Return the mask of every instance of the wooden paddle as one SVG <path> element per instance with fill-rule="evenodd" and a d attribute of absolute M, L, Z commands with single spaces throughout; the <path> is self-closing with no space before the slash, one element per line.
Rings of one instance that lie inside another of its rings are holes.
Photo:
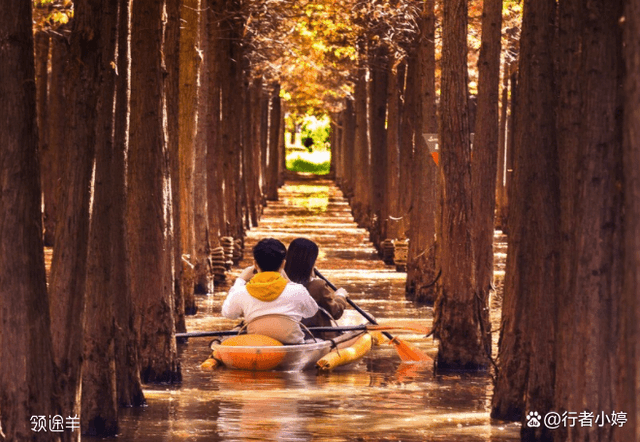
<path fill-rule="evenodd" d="M 424 328 L 419 326 L 408 324 L 402 325 L 367 325 L 345 326 L 340 326 L 334 327 L 330 326 L 318 327 L 309 327 L 308 330 L 318 332 L 333 332 L 356 331 L 373 331 L 396 330 L 400 329 L 414 331 L 421 333 L 426 332 Z M 175 338 L 192 338 L 201 337 L 224 336 L 233 336 L 238 334 L 239 330 L 224 330 L 222 331 L 205 331 L 197 332 L 175 333 Z"/>
<path fill-rule="evenodd" d="M 383 333 L 390 341 L 390 342 L 395 348 L 402 361 L 407 362 L 418 362 L 431 361 L 432 359 L 423 352 L 397 337 L 394 337 L 389 333 L 385 331 Z M 353 302 L 349 297 L 345 297 L 348 303 L 366 319 L 372 324 L 378 325 L 374 318 L 372 317 Z M 336 291 L 337 287 L 328 280 L 316 269 L 313 269 L 316 275 L 327 283 L 332 290 Z"/>

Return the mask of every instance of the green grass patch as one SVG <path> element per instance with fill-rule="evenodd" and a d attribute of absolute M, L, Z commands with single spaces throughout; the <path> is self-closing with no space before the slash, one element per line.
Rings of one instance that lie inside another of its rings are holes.
<path fill-rule="evenodd" d="M 317 164 L 300 158 L 297 158 L 291 161 L 287 161 L 287 169 L 291 171 L 298 172 L 303 172 L 316 174 L 320 175 L 324 175 L 329 173 L 330 169 L 330 162 L 325 162 Z"/>
<path fill-rule="evenodd" d="M 315 151 L 311 153 L 303 152 L 292 152 L 287 155 L 286 165 L 288 170 L 296 172 L 313 173 L 313 174 L 322 175 L 328 174 L 330 170 L 330 153 L 328 152 Z"/>

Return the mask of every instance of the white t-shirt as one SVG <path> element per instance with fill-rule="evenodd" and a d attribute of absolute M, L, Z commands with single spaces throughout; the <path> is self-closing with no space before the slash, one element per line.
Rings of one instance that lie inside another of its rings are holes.
<path fill-rule="evenodd" d="M 310 295 L 307 290 L 303 285 L 291 282 L 288 282 L 283 291 L 275 300 L 267 302 L 258 299 L 250 295 L 246 288 L 246 282 L 241 278 L 237 278 L 234 284 L 229 291 L 228 295 L 223 304 L 221 312 L 224 317 L 231 319 L 244 318 L 246 322 L 250 322 L 256 318 L 266 315 L 276 314 L 288 316 L 298 322 L 305 318 L 313 317 L 318 310 L 318 306 L 316 302 Z"/>

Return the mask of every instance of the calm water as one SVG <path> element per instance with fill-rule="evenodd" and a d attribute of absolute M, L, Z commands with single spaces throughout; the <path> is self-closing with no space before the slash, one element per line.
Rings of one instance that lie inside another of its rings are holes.
<path fill-rule="evenodd" d="M 402 364 L 393 347 L 387 344 L 373 349 L 359 364 L 326 374 L 262 372 L 257 373 L 225 370 L 203 371 L 198 366 L 208 356 L 208 338 L 199 338 L 179 346 L 183 375 L 183 383 L 176 386 L 146 386 L 148 407 L 122 410 L 119 441 L 403 441 L 519 441 L 519 424 L 492 421 L 489 416 L 492 385 L 489 375 L 464 374 L 434 375 L 432 364 Z M 378 259 L 365 231 L 357 227 L 350 215 L 350 209 L 338 190 L 327 181 L 291 181 L 281 191 L 281 200 L 266 208 L 259 227 L 250 231 L 246 241 L 248 254 L 255 241 L 267 236 L 276 237 L 286 243 L 301 235 L 319 242 L 321 253 L 317 266 L 328 279 L 348 290 L 353 300 L 378 318 L 381 323 L 390 320 L 408 320 L 430 327 L 432 319 L 432 308 L 417 307 L 404 298 L 404 273 L 399 273 Z M 199 314 L 188 319 L 188 331 L 226 329 L 234 323 L 219 317 L 219 311 L 232 277 L 212 295 L 199 297 Z M 437 350 L 434 341 L 418 334 L 400 333 L 403 339 L 433 356 Z M 246 256 L 241 267 L 250 263 Z"/>

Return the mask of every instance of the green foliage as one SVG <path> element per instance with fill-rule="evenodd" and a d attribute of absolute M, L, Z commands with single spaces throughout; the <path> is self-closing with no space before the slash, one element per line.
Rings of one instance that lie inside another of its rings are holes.
<path fill-rule="evenodd" d="M 330 130 L 330 122 L 328 116 L 323 116 L 319 119 L 313 116 L 305 118 L 301 128 L 301 134 L 302 140 L 310 137 L 313 141 L 313 148 L 323 148 L 329 145 L 330 139 L 329 140 Z"/>

